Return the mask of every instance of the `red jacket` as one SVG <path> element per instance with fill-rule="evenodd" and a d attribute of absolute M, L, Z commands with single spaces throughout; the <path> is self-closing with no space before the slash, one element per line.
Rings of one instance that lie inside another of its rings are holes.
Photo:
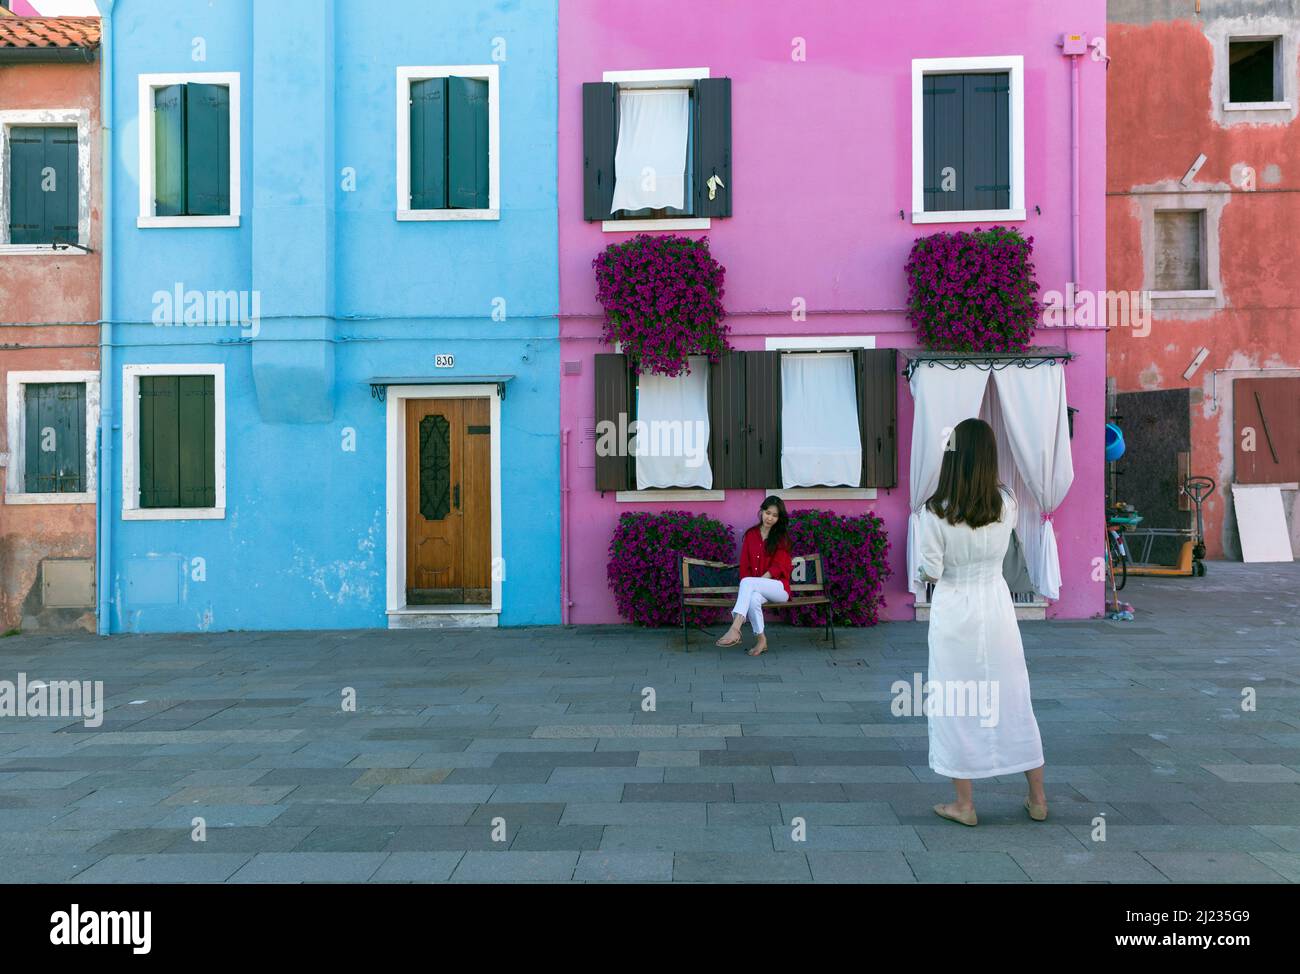
<path fill-rule="evenodd" d="M 748 529 L 743 538 L 739 568 L 739 577 L 761 577 L 767 572 L 773 578 L 781 581 L 788 595 L 791 595 L 790 582 L 792 562 L 788 538 L 778 548 L 774 554 L 769 555 L 758 525 Z"/>

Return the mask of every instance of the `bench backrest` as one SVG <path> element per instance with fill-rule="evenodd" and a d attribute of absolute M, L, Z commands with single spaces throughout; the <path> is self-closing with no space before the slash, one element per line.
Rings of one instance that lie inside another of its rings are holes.
<path fill-rule="evenodd" d="M 681 557 L 681 581 L 683 591 L 695 594 L 713 593 L 734 591 L 739 585 L 738 565 L 690 558 Z M 817 553 L 806 555 L 796 556 L 792 559 L 793 567 L 790 587 L 793 592 L 821 591 L 824 587 L 823 557 Z"/>

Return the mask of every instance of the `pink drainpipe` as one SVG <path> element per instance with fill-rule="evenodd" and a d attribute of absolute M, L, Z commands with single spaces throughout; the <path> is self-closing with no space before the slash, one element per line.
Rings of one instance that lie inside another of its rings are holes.
<path fill-rule="evenodd" d="M 569 430 L 565 428 L 561 434 L 561 524 L 560 555 L 562 625 L 568 625 L 571 605 L 569 594 L 568 562 L 569 486 L 568 457 Z"/>

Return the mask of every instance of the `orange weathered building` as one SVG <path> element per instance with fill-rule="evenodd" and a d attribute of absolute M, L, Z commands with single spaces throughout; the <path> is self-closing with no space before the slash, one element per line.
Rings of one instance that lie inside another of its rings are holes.
<path fill-rule="evenodd" d="M 94 628 L 94 572 L 96 521 L 101 228 L 100 27 L 98 18 L 47 18 L 0 15 L 0 498 L 0 634 L 14 629 Z"/>
<path fill-rule="evenodd" d="M 1204 508 L 1207 557 L 1239 559 L 1241 552 L 1231 488 L 1232 483 L 1280 483 L 1294 550 L 1300 540 L 1295 484 L 1300 478 L 1300 128 L 1298 96 L 1300 21 L 1295 3 L 1274 0 L 1111 0 L 1108 10 L 1107 236 L 1108 288 L 1149 292 L 1152 308 L 1147 328 L 1111 324 L 1107 365 L 1130 454 L 1120 463 L 1116 497 L 1135 504 L 1153 526 L 1190 524 L 1190 505 L 1176 498 L 1184 474 L 1210 475 L 1218 484 Z"/>

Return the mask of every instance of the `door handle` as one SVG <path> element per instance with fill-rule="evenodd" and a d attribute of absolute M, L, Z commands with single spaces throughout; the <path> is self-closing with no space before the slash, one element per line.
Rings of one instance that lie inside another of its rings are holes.
<path fill-rule="evenodd" d="M 460 486 L 457 482 L 453 489 L 453 506 L 458 510 L 460 510 Z"/>

